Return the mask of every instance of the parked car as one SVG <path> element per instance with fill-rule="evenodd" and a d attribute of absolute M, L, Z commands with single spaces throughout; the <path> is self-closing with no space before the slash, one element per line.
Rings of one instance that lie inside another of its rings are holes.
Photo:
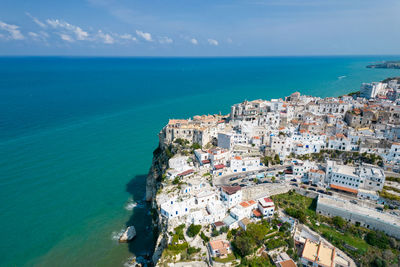
<path fill-rule="evenodd" d="M 316 192 L 323 193 L 327 193 L 323 190 L 319 190 Z"/>
<path fill-rule="evenodd" d="M 238 186 L 240 184 L 236 183 L 233 183 L 232 186 Z"/>
<path fill-rule="evenodd" d="M 270 181 L 266 180 L 261 183 L 270 183 L 268 182 Z"/>
<path fill-rule="evenodd" d="M 294 179 L 289 180 L 293 182 L 297 182 L 297 179 L 296 179 L 292 178 Z"/>
<path fill-rule="evenodd" d="M 298 184 L 296 183 L 291 183 L 290 185 L 297 187 L 298 187 Z"/>
<path fill-rule="evenodd" d="M 316 187 L 318 187 L 317 184 L 311 184 L 311 186 Z"/>
<path fill-rule="evenodd" d="M 316 189 L 312 187 L 309 187 L 308 190 L 315 191 L 316 191 Z"/>
<path fill-rule="evenodd" d="M 243 184 L 238 185 L 241 187 L 245 187 L 247 185 Z"/>

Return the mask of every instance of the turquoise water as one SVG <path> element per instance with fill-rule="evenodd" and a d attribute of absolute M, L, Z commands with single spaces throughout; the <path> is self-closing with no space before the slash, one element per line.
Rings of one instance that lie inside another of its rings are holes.
<path fill-rule="evenodd" d="M 232 104 L 248 99 L 284 97 L 294 91 L 321 96 L 335 96 L 357 90 L 362 82 L 376 81 L 391 76 L 400 75 L 399 70 L 367 69 L 365 65 L 388 57 L 308 57 L 246 58 L 163 58 L 56 58 L 0 58 L 0 237 L 0 266 L 122 266 L 133 253 L 140 255 L 151 252 L 152 240 L 148 211 L 143 203 L 145 176 L 151 163 L 152 152 L 157 145 L 157 134 L 169 118 L 182 118 L 205 113 L 228 113 Z M 133 223 L 138 229 L 138 236 L 130 245 L 118 243 L 113 237 L 127 225 Z M 132 210 L 126 207 L 131 201 L 140 203 Z"/>

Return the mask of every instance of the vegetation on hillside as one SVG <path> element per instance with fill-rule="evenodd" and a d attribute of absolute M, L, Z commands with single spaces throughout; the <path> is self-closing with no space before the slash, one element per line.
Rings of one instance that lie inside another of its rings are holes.
<path fill-rule="evenodd" d="M 399 264 L 400 250 L 400 241 L 388 236 L 384 232 L 374 231 L 349 223 L 341 217 L 335 217 L 331 218 L 320 215 L 316 213 L 316 199 L 309 198 L 296 193 L 290 190 L 288 193 L 272 196 L 272 198 L 277 206 L 285 211 L 302 210 L 303 212 L 295 213 L 293 217 L 297 217 L 302 218 L 306 225 L 321 235 L 334 245 L 352 257 L 356 262 L 362 266 L 374 266 L 378 263 L 385 264 L 383 266 L 387 266 Z"/>

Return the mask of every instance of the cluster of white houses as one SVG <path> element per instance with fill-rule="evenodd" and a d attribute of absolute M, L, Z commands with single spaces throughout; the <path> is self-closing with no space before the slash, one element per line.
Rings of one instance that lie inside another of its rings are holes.
<path fill-rule="evenodd" d="M 205 183 L 196 190 L 192 188 L 191 184 L 183 188 L 179 194 L 172 198 L 164 196 L 159 197 L 161 215 L 170 221 L 173 220 L 185 221 L 191 223 L 205 225 L 216 223 L 231 228 L 239 227 L 239 222 L 244 219 L 252 219 L 256 220 L 265 217 L 269 217 L 274 214 L 275 208 L 273 201 L 266 197 L 255 200 L 244 201 L 242 197 L 242 191 L 240 186 L 222 186 L 219 190 L 211 188 L 207 183 Z"/>
<path fill-rule="evenodd" d="M 201 148 L 195 149 L 191 155 L 177 154 L 169 159 L 166 178 L 178 182 L 171 185 L 165 182 L 165 187 L 157 196 L 157 202 L 162 216 L 172 225 L 184 222 L 204 225 L 213 224 L 217 227 L 226 226 L 230 228 L 239 227 L 245 228 L 250 221 L 272 216 L 275 211 L 275 205 L 268 195 L 255 199 L 244 199 L 241 186 L 213 186 L 208 178 L 239 173 L 267 170 L 261 158 L 279 156 L 280 160 L 291 158 L 291 171 L 284 174 L 285 179 L 294 179 L 351 194 L 360 198 L 377 200 L 380 196 L 376 193 L 383 189 L 385 181 L 384 169 L 400 170 L 400 98 L 400 85 L 393 81 L 386 84 L 371 84 L 362 86 L 361 97 L 353 96 L 332 97 L 323 99 L 294 93 L 284 99 L 246 101 L 233 105 L 229 116 L 213 115 L 196 116 L 186 120 L 170 120 L 159 134 L 161 148 L 173 148 L 177 139 L 185 140 L 189 145 L 198 144 Z M 352 206 L 345 200 L 319 196 L 317 212 L 329 216 L 338 216 L 371 229 L 381 230 L 399 238 L 400 227 L 398 218 L 359 206 Z M 365 153 L 374 153 L 382 158 L 383 167 L 365 164 L 354 166 L 328 160 L 323 164 L 299 160 L 295 157 L 318 152 L 322 150 L 334 150 Z M 303 258 L 328 265 L 333 261 L 327 248 L 317 244 L 309 243 L 310 253 Z M 210 244 L 210 250 L 216 254 L 230 250 L 223 241 Z M 316 260 L 313 250 L 316 250 L 327 255 Z"/>

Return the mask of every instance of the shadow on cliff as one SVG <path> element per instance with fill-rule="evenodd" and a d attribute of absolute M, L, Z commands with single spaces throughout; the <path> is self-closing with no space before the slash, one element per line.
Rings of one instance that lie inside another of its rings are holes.
<path fill-rule="evenodd" d="M 142 256 L 147 259 L 152 255 L 155 245 L 155 241 L 153 232 L 153 228 L 151 210 L 151 204 L 145 201 L 146 189 L 146 181 L 147 175 L 136 175 L 126 186 L 126 191 L 131 195 L 134 202 L 138 204 L 133 208 L 132 214 L 128 221 L 126 222 L 126 226 L 134 226 L 136 230 L 136 237 L 130 242 L 128 244 L 129 251 L 138 257 Z"/>

